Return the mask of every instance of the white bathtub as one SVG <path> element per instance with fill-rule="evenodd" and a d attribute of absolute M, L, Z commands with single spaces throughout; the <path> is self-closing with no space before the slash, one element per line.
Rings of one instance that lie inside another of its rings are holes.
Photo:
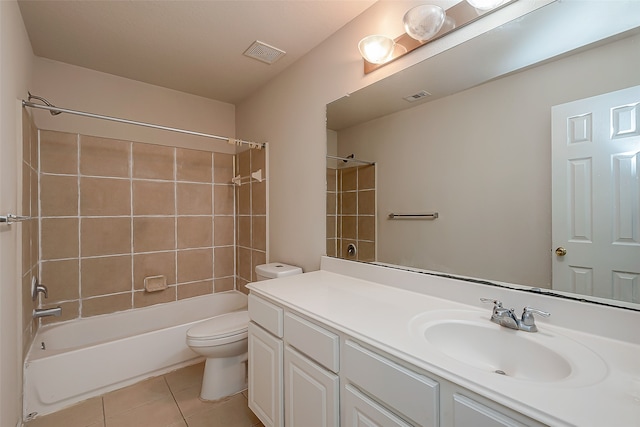
<path fill-rule="evenodd" d="M 237 291 L 228 291 L 135 310 L 71 321 L 57 325 L 45 326 L 40 328 L 26 358 L 24 370 L 24 419 L 53 412 L 78 402 L 134 383 L 146 378 L 163 374 L 184 366 L 195 363 L 201 358 L 186 345 L 186 332 L 194 323 L 229 312 L 247 309 L 247 296 Z"/>

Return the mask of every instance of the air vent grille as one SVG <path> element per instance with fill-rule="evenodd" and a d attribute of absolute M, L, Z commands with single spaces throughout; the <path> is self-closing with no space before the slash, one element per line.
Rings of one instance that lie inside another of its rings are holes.
<path fill-rule="evenodd" d="M 263 62 L 268 64 L 272 64 L 285 55 L 286 52 L 274 47 L 260 41 L 255 41 L 244 53 L 244 55 L 249 57 Z"/>
<path fill-rule="evenodd" d="M 404 99 L 409 102 L 414 102 L 418 100 L 422 99 L 431 95 L 432 94 L 424 90 L 423 90 L 411 95 L 409 95 L 403 98 Z"/>

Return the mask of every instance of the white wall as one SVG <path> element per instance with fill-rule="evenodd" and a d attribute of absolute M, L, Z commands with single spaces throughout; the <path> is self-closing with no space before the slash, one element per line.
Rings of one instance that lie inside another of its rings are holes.
<path fill-rule="evenodd" d="M 640 36 L 635 36 L 484 84 L 457 94 L 343 130 L 338 135 L 339 155 L 355 152 L 360 157 L 377 162 L 378 180 L 378 261 L 539 287 L 551 287 L 551 106 L 640 84 Z M 425 212 L 438 211 L 440 216 L 437 221 L 387 221 L 386 217 L 389 212 Z"/>
<path fill-rule="evenodd" d="M 52 104 L 60 107 L 194 131 L 228 137 L 235 137 L 235 109 L 234 105 L 160 87 L 43 58 L 36 58 L 33 81 L 30 87 L 31 93 L 48 99 Z M 231 153 L 235 152 L 235 147 L 222 141 L 106 121 L 66 114 L 53 116 L 47 111 L 33 109 L 38 128 L 165 145 L 175 145 L 190 148 Z"/>
<path fill-rule="evenodd" d="M 295 264 L 307 271 L 319 269 L 320 255 L 325 254 L 325 206 L 326 104 L 336 99 L 445 50 L 467 39 L 543 5 L 547 1 L 520 1 L 454 33 L 431 43 L 368 75 L 363 75 L 363 64 L 357 48 L 358 41 L 367 35 L 380 33 L 395 37 L 403 33 L 402 17 L 409 8 L 424 2 L 414 1 L 379 1 L 276 78 L 249 99 L 236 107 L 237 134 L 244 139 L 252 139 L 270 142 L 270 212 L 269 227 L 270 235 L 269 254 L 270 260 Z"/>
<path fill-rule="evenodd" d="M 3 215 L 9 212 L 18 213 L 19 178 L 22 150 L 21 121 L 22 117 L 18 100 L 25 96 L 32 71 L 33 53 L 23 23 L 17 3 L 13 1 L 0 1 L 0 211 Z M 9 427 L 19 425 L 22 414 L 22 377 L 21 312 L 21 267 L 17 254 L 22 253 L 19 249 L 19 225 L 0 225 L 0 425 Z"/>

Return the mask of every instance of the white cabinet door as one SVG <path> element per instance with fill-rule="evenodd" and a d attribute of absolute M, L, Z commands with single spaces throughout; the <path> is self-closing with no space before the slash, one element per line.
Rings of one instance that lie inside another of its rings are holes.
<path fill-rule="evenodd" d="M 254 412 L 266 427 L 283 427 L 283 342 L 262 329 L 254 323 L 250 321 L 248 331 L 248 364 L 249 368 L 248 391 L 249 396 L 248 401 L 249 408 Z"/>
<path fill-rule="evenodd" d="M 346 385 L 343 394 L 343 412 L 345 419 L 344 427 L 411 427 L 411 426 L 383 407 L 366 396 L 350 385 Z"/>
<path fill-rule="evenodd" d="M 285 348 L 285 423 L 287 427 L 339 427 L 339 380 L 338 376 L 326 370 L 308 359 L 290 347 Z"/>
<path fill-rule="evenodd" d="M 525 425 L 497 411 L 459 394 L 454 394 L 454 427 L 526 427 Z"/>

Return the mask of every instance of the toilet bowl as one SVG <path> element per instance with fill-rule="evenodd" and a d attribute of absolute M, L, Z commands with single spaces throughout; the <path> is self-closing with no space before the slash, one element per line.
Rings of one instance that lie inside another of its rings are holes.
<path fill-rule="evenodd" d="M 206 358 L 205 367 L 200 397 L 204 400 L 217 400 L 238 393 L 247 388 L 247 342 L 249 315 L 247 310 L 224 314 L 196 324 L 187 331 L 187 345 L 196 353 Z"/>

